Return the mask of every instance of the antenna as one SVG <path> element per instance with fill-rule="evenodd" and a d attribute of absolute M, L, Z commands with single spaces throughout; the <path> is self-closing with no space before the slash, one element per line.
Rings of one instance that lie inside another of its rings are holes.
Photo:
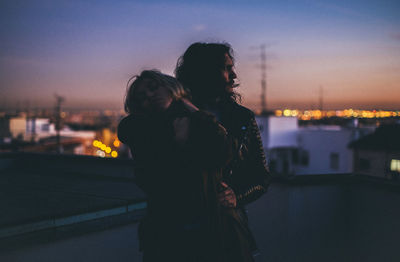
<path fill-rule="evenodd" d="M 267 63 L 266 48 L 271 46 L 271 44 L 262 44 L 259 46 L 253 46 L 249 48 L 254 49 L 260 49 L 260 53 L 261 65 L 260 64 L 261 72 L 261 92 L 260 96 L 261 110 L 261 114 L 267 115 L 271 113 L 272 112 L 268 112 L 267 102 L 266 98 L 267 96 L 266 91 L 267 93 Z"/>
<path fill-rule="evenodd" d="M 261 105 L 262 113 L 266 113 L 267 111 L 266 97 L 267 79 L 267 75 L 266 68 L 267 70 L 266 61 L 266 46 L 267 45 L 263 44 L 260 46 L 261 54 L 260 52 L 261 64 Z"/>

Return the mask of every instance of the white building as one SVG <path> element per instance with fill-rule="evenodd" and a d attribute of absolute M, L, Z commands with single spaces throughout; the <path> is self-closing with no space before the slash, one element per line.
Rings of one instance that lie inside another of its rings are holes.
<path fill-rule="evenodd" d="M 297 139 L 296 139 L 299 128 L 297 118 L 293 117 L 286 117 L 264 116 L 257 116 L 256 119 L 258 125 L 260 129 L 260 132 L 263 143 L 264 150 L 267 151 L 270 149 L 280 147 L 297 147 Z"/>
<path fill-rule="evenodd" d="M 50 119 L 44 118 L 28 118 L 24 117 L 16 117 L 10 119 L 10 131 L 12 138 L 17 139 L 21 139 L 25 141 L 38 141 L 42 139 L 54 136 L 57 134 L 54 123 L 50 123 Z M 67 137 L 81 138 L 88 139 L 95 139 L 95 131 L 75 131 L 65 126 L 60 132 L 60 136 Z"/>
<path fill-rule="evenodd" d="M 309 127 L 301 128 L 298 134 L 298 153 L 299 159 L 295 166 L 295 174 L 318 174 L 341 173 L 351 173 L 353 170 L 353 155 L 352 150 L 348 148 L 348 144 L 353 140 L 354 134 L 353 130 L 347 128 L 343 128 L 339 126 L 315 126 Z"/>
<path fill-rule="evenodd" d="M 353 155 L 352 150 L 348 148 L 350 142 L 371 131 L 371 129 L 366 130 L 354 127 L 324 126 L 299 127 L 297 118 L 293 117 L 257 116 L 256 120 L 259 126 L 264 149 L 269 163 L 270 170 L 277 174 L 293 175 L 312 174 L 349 173 L 353 172 Z"/>
<path fill-rule="evenodd" d="M 298 147 L 297 138 L 299 130 L 298 121 L 296 117 L 286 117 L 264 116 L 257 116 L 256 120 L 259 126 L 261 138 L 263 142 L 263 146 L 269 165 L 271 171 L 277 173 L 290 174 L 294 174 L 295 171 L 292 162 L 292 156 Z"/>
<path fill-rule="evenodd" d="M 43 118 L 28 118 L 24 116 L 16 117 L 10 118 L 10 131 L 12 138 L 17 139 L 21 139 L 25 141 L 37 141 L 43 138 L 54 135 L 56 133 L 54 124 L 51 124 L 49 119 Z"/>

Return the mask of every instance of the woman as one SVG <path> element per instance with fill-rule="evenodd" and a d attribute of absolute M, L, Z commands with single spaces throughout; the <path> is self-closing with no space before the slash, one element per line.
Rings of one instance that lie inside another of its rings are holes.
<path fill-rule="evenodd" d="M 118 138 L 130 147 L 135 163 L 135 176 L 138 184 L 148 195 L 148 205 L 146 218 L 142 220 L 139 229 L 139 237 L 144 261 L 236 261 L 230 257 L 238 258 L 234 239 L 235 229 L 230 227 L 227 217 L 230 212 L 220 207 L 217 200 L 217 190 L 221 188 L 221 171 L 230 158 L 230 148 L 225 129 L 210 115 L 200 111 L 190 103 L 184 90 L 175 78 L 153 70 L 147 70 L 142 72 L 128 88 L 125 103 L 125 109 L 129 115 L 120 122 L 118 129 Z"/>

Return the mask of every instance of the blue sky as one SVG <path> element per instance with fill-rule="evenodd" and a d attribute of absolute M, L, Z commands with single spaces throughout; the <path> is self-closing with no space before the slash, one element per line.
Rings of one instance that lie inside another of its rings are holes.
<path fill-rule="evenodd" d="M 263 43 L 267 44 L 268 70 L 267 102 L 271 108 L 294 107 L 301 108 L 317 106 L 319 85 L 324 87 L 324 99 L 327 108 L 400 108 L 400 1 L 389 0 L 377 1 L 334 1 L 311 0 L 288 1 L 85 1 L 19 1 L 3 0 L 0 4 L 0 32 L 2 36 L 0 43 L 0 103 L 10 107 L 28 100 L 32 106 L 52 106 L 54 92 L 67 97 L 66 107 L 121 108 L 127 80 L 142 69 L 157 68 L 166 73 L 172 74 L 177 59 L 193 41 L 225 41 L 231 43 L 236 53 L 237 69 L 241 84 L 240 90 L 245 105 L 257 110 L 260 90 L 259 51 L 256 47 Z"/>

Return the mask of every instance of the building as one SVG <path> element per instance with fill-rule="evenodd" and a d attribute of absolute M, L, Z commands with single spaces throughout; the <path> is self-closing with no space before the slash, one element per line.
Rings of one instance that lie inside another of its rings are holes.
<path fill-rule="evenodd" d="M 352 151 L 348 148 L 348 144 L 353 140 L 353 130 L 348 128 L 343 128 L 339 126 L 312 126 L 310 127 L 305 127 L 300 129 L 298 135 L 298 144 L 297 157 L 294 162 L 295 170 L 295 174 L 319 174 L 342 173 L 351 173 L 353 169 Z"/>
<path fill-rule="evenodd" d="M 9 124 L 10 134 L 12 138 L 21 140 L 25 140 L 27 139 L 26 130 L 26 117 L 14 117 L 9 119 Z"/>
<path fill-rule="evenodd" d="M 389 179 L 398 179 L 400 172 L 400 124 L 388 125 L 381 126 L 373 133 L 355 141 L 350 144 L 350 148 L 353 150 L 354 158 L 354 173 L 364 175 Z"/>
<path fill-rule="evenodd" d="M 268 159 L 270 170 L 275 173 L 290 174 L 294 174 L 293 155 L 298 148 L 297 137 L 299 130 L 298 121 L 296 117 L 287 117 L 265 116 L 257 116 L 256 120 L 259 127 L 264 150 Z"/>
<path fill-rule="evenodd" d="M 91 147 L 92 143 L 96 136 L 96 131 L 78 130 L 80 131 L 73 130 L 66 126 L 64 126 L 60 132 L 60 144 L 58 144 L 57 138 L 57 132 L 55 128 L 55 124 L 51 122 L 49 118 L 29 118 L 24 115 L 16 117 L 11 117 L 3 121 L 2 126 L 10 130 L 1 132 L 6 135 L 2 137 L 3 147 L 3 151 L 13 151 L 18 150 L 28 152 L 61 152 L 73 154 L 93 154 Z"/>
<path fill-rule="evenodd" d="M 353 155 L 352 150 L 347 147 L 349 143 L 373 131 L 370 127 L 358 128 L 356 123 L 351 126 L 329 126 L 319 125 L 315 126 L 299 127 L 297 117 L 256 116 L 256 120 L 259 126 L 264 150 L 267 156 L 271 172 L 281 175 L 327 174 L 338 173 L 351 173 L 353 170 Z"/>
<path fill-rule="evenodd" d="M 16 117 L 11 117 L 9 120 L 9 132 L 12 139 L 23 141 L 34 141 L 36 142 L 43 138 L 51 136 L 55 134 L 55 128 L 54 124 L 50 123 L 50 120 L 46 118 L 28 118 L 23 115 Z"/>

